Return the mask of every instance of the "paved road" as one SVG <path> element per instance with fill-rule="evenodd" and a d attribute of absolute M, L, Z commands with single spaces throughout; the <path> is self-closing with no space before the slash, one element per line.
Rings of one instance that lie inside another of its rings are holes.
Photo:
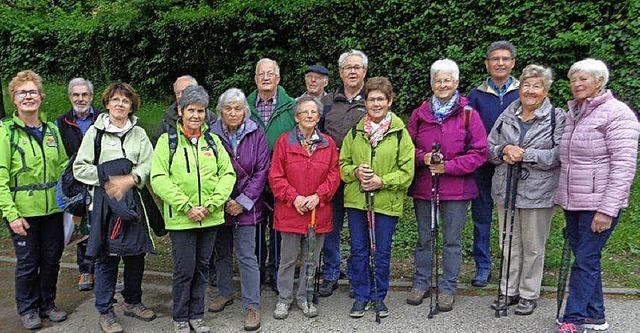
<path fill-rule="evenodd" d="M 452 312 L 440 314 L 433 319 L 427 320 L 428 300 L 418 307 L 405 304 L 405 291 L 393 291 L 388 296 L 386 302 L 390 309 L 390 316 L 384 319 L 380 325 L 375 323 L 373 311 L 368 312 L 362 319 L 352 319 L 347 316 L 353 300 L 348 298 L 347 288 L 343 286 L 331 298 L 323 299 L 318 307 L 320 315 L 312 320 L 304 317 L 300 311 L 294 308 L 286 320 L 275 320 L 271 315 L 277 300 L 273 292 L 264 287 L 263 294 L 263 318 L 261 332 L 446 332 L 552 332 L 554 328 L 555 298 L 545 298 L 540 301 L 539 307 L 532 316 L 515 316 L 511 310 L 508 317 L 496 318 L 489 306 L 494 296 L 462 296 L 458 298 Z M 55 324 L 47 323 L 41 332 L 98 332 L 97 315 L 93 306 L 93 296 L 91 292 L 78 292 L 73 290 L 75 282 L 75 270 L 62 269 L 59 290 L 66 296 L 59 296 L 58 306 L 71 314 L 66 322 Z M 171 277 L 161 276 L 145 276 L 143 299 L 146 305 L 154 309 L 159 315 L 157 319 L 149 323 L 123 316 L 121 306 L 115 306 L 126 332 L 172 332 L 171 309 Z M 613 327 L 608 332 L 640 332 L 640 297 L 630 297 L 608 296 L 606 302 L 608 318 Z M 20 327 L 13 300 L 12 263 L 0 263 L 0 291 L 5 297 L 0 298 L 0 332 L 25 332 Z M 205 313 L 205 319 L 215 332 L 242 332 L 243 313 L 239 299 L 220 313 Z"/>

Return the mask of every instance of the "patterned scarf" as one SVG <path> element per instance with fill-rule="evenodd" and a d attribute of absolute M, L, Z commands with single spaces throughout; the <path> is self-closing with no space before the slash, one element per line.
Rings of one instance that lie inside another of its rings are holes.
<path fill-rule="evenodd" d="M 369 140 L 371 146 L 375 148 L 383 138 L 390 126 L 391 120 L 391 113 L 387 113 L 387 115 L 378 123 L 373 122 L 367 113 L 364 124 L 364 129 L 365 133 Z"/>
<path fill-rule="evenodd" d="M 440 102 L 440 100 L 434 95 L 431 100 L 432 102 L 432 110 L 434 115 L 438 121 L 438 122 L 442 122 L 446 117 L 452 113 L 453 109 L 457 102 L 459 98 L 459 93 L 457 89 L 451 98 L 445 103 Z"/>
<path fill-rule="evenodd" d="M 296 136 L 299 142 L 304 149 L 308 152 L 310 157 L 317 148 L 318 143 L 322 142 L 322 139 L 319 133 L 317 128 L 315 128 L 313 133 L 309 139 L 306 139 L 304 135 L 296 125 Z"/>
<path fill-rule="evenodd" d="M 224 135 L 229 139 L 229 142 L 232 149 L 234 153 L 234 156 L 237 156 L 237 150 L 239 141 L 239 137 L 240 139 L 244 133 L 245 129 L 245 123 L 243 122 L 237 129 L 234 133 L 230 132 L 227 126 L 223 122 L 222 126 Z"/>

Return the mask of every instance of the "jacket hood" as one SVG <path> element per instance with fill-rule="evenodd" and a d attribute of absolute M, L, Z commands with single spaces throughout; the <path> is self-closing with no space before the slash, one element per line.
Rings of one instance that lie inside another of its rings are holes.
<path fill-rule="evenodd" d="M 101 130 L 105 130 L 105 122 L 108 118 L 109 116 L 108 112 L 103 112 L 97 116 L 94 126 L 97 129 Z M 129 118 L 130 119 L 132 124 L 131 128 L 126 131 L 129 131 L 136 126 L 138 120 L 137 116 L 133 115 L 130 115 Z"/>
<path fill-rule="evenodd" d="M 244 131 L 239 139 L 241 141 L 244 137 L 258 129 L 258 125 L 250 118 L 246 118 L 243 123 L 244 123 Z M 218 119 L 216 122 L 211 125 L 211 132 L 217 135 L 224 141 L 228 141 L 228 139 L 224 133 L 222 125 L 222 120 Z"/>
<path fill-rule="evenodd" d="M 481 84 L 477 87 L 478 90 L 483 92 L 492 94 L 497 96 L 498 92 L 493 89 L 488 83 L 491 78 L 488 78 Z M 520 82 L 515 78 L 512 76 L 508 76 L 512 79 L 511 83 L 507 89 L 507 93 L 511 91 L 519 89 Z"/>
<path fill-rule="evenodd" d="M 589 113 L 594 109 L 608 101 L 615 98 L 611 90 L 607 89 L 599 95 L 592 98 L 588 98 L 583 102 L 586 103 L 586 108 L 582 111 L 586 111 L 585 115 Z M 581 106 L 582 105 L 578 105 L 578 101 L 575 99 L 567 102 L 569 111 L 572 111 Z M 568 112 L 568 113 L 573 114 L 573 112 Z"/>
<path fill-rule="evenodd" d="M 534 117 L 537 119 L 542 119 L 546 117 L 550 113 L 552 108 L 554 107 L 550 101 L 549 97 L 545 97 L 542 103 L 534 112 Z M 521 103 L 519 99 L 517 99 L 508 106 L 505 110 L 505 117 L 514 118 L 515 120 L 515 113 L 518 108 L 521 107 Z"/>

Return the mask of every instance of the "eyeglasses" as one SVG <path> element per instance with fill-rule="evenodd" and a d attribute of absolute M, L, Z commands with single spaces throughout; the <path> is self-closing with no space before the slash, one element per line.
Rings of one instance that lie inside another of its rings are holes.
<path fill-rule="evenodd" d="M 535 90 L 537 91 L 544 90 L 544 86 L 540 84 L 532 84 L 526 83 L 521 85 L 521 89 L 524 90 Z"/>
<path fill-rule="evenodd" d="M 512 57 L 489 57 L 491 58 L 487 58 L 487 60 L 493 63 L 499 63 L 500 61 L 504 62 L 508 62 L 514 60 L 512 59 L 516 59 Z"/>
<path fill-rule="evenodd" d="M 343 66 L 342 69 L 343 71 L 348 72 L 353 72 L 351 71 L 357 72 L 361 71 L 364 67 L 359 65 L 354 65 L 356 66 Z"/>
<path fill-rule="evenodd" d="M 313 110 L 306 110 L 298 111 L 297 114 L 299 115 L 303 114 L 304 115 L 311 115 L 309 116 L 317 115 L 319 113 L 317 109 L 316 111 L 315 109 Z"/>
<path fill-rule="evenodd" d="M 257 77 L 261 79 L 269 78 L 269 79 L 274 77 L 278 75 L 274 72 L 264 72 L 262 73 L 257 73 L 256 76 Z"/>
<path fill-rule="evenodd" d="M 19 91 L 15 91 L 15 96 L 21 99 L 23 99 L 27 97 L 27 96 L 32 97 L 37 97 L 41 94 L 36 90 L 17 90 Z"/>
<path fill-rule="evenodd" d="M 443 80 L 437 80 L 433 81 L 433 85 L 438 86 L 447 86 L 451 85 L 454 81 L 453 79 L 445 79 Z"/>
<path fill-rule="evenodd" d="M 110 99 L 110 103 L 112 103 L 116 105 L 120 104 L 125 106 L 129 106 L 132 104 L 130 100 L 127 98 L 118 98 L 114 97 Z"/>
<path fill-rule="evenodd" d="M 74 98 L 82 97 L 83 98 L 87 98 L 91 96 L 92 94 L 88 92 L 85 92 L 81 93 L 73 93 L 70 95 Z"/>

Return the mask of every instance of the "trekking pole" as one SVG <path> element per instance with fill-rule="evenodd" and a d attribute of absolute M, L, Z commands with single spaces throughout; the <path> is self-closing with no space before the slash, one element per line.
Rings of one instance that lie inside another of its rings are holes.
<path fill-rule="evenodd" d="M 314 265 L 314 251 L 316 243 L 316 208 L 312 209 L 310 222 L 308 227 L 307 244 L 307 256 L 305 264 L 306 289 L 307 305 L 308 306 L 313 302 L 314 294 L 314 272 L 315 274 Z"/>
<path fill-rule="evenodd" d="M 316 266 L 315 273 L 314 292 L 312 301 L 315 305 L 319 303 L 319 293 L 320 283 L 322 272 L 320 266 L 323 261 L 323 251 L 321 251 L 319 256 L 318 265 Z"/>
<path fill-rule="evenodd" d="M 374 292 L 376 298 L 378 298 L 378 288 L 376 276 L 375 262 L 376 252 L 375 222 L 374 199 L 374 191 L 366 192 L 365 193 L 367 212 L 368 227 L 370 242 L 370 254 L 369 259 L 370 269 L 372 273 Z M 379 304 L 380 300 L 374 300 L 375 319 L 378 324 L 381 322 L 379 310 Z"/>
<path fill-rule="evenodd" d="M 428 318 L 430 319 L 439 313 L 438 307 L 439 301 L 438 268 L 438 256 L 437 252 L 438 248 L 437 244 L 438 236 L 439 194 L 439 174 L 435 173 L 432 173 L 432 183 L 431 192 L 432 196 L 431 201 L 431 223 L 430 227 L 431 241 L 431 261 L 432 265 L 431 278 L 431 290 L 435 285 L 435 303 L 434 300 L 433 292 L 430 292 L 430 304 Z M 432 146 L 432 152 L 430 164 L 438 164 L 442 163 L 442 158 L 440 154 L 440 144 L 434 143 Z"/>

